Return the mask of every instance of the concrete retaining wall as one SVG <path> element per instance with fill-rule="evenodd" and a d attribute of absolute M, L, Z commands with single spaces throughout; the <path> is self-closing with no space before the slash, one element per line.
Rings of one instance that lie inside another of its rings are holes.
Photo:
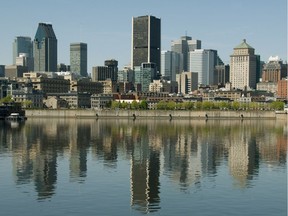
<path fill-rule="evenodd" d="M 174 111 L 150 110 L 94 110 L 89 109 L 85 110 L 26 110 L 26 115 L 28 118 L 35 117 L 41 117 L 74 118 L 135 118 L 161 118 L 176 119 L 199 118 L 260 118 L 276 118 L 276 115 L 274 111 L 178 111 L 180 110 Z"/>

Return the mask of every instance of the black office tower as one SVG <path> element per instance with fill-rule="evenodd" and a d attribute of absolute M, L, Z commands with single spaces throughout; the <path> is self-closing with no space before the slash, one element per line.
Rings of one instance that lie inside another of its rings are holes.
<path fill-rule="evenodd" d="M 153 16 L 147 16 L 133 17 L 132 22 L 132 44 L 131 63 L 132 69 L 136 66 L 141 66 L 142 63 L 155 63 L 157 67 L 157 71 L 161 72 L 160 71 L 161 47 L 161 20 Z"/>

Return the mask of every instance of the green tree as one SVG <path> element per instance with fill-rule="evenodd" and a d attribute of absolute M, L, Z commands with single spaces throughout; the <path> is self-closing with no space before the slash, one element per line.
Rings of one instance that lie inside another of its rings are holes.
<path fill-rule="evenodd" d="M 139 108 L 143 110 L 147 110 L 148 108 L 148 102 L 146 100 L 142 100 L 139 104 Z"/>
<path fill-rule="evenodd" d="M 116 101 L 112 101 L 111 105 L 111 109 L 115 109 L 120 107 L 120 102 Z"/>
<path fill-rule="evenodd" d="M 252 103 L 249 103 L 249 108 L 252 110 L 256 110 L 258 106 L 258 103 L 254 102 L 250 102 Z"/>
<path fill-rule="evenodd" d="M 167 109 L 167 102 L 162 100 L 163 101 L 158 102 L 156 107 L 158 108 L 156 109 L 163 110 Z"/>
<path fill-rule="evenodd" d="M 230 106 L 229 102 L 225 101 L 221 101 L 218 105 L 219 108 L 222 109 L 229 109 L 230 107 Z"/>
<path fill-rule="evenodd" d="M 131 104 L 131 109 L 138 109 L 139 107 L 139 103 L 137 101 L 133 100 Z"/>
<path fill-rule="evenodd" d="M 198 111 L 199 110 L 202 108 L 202 102 L 198 101 L 195 103 L 195 106 Z"/>
<path fill-rule="evenodd" d="M 285 103 L 280 101 L 276 101 L 272 102 L 270 106 L 272 108 L 270 109 L 279 110 L 283 110 L 285 105 Z"/>
<path fill-rule="evenodd" d="M 176 106 L 176 103 L 174 101 L 170 101 L 168 102 L 167 103 L 167 110 L 175 110 Z"/>
<path fill-rule="evenodd" d="M 22 102 L 22 106 L 26 108 L 31 108 L 31 107 L 33 103 L 31 100 L 26 100 Z"/>
<path fill-rule="evenodd" d="M 213 102 L 209 101 L 205 101 L 203 102 L 202 103 L 202 109 L 206 110 L 210 110 L 213 109 L 214 105 Z"/>
<path fill-rule="evenodd" d="M 190 102 L 184 102 L 182 106 L 185 110 L 190 110 L 194 109 L 194 103 L 189 101 Z"/>
<path fill-rule="evenodd" d="M 231 105 L 231 108 L 235 110 L 238 110 L 240 106 L 240 103 L 237 101 L 233 101 Z"/>
<path fill-rule="evenodd" d="M 9 95 L 5 97 L 0 100 L 0 103 L 9 103 L 15 101 L 13 100 L 11 95 Z"/>

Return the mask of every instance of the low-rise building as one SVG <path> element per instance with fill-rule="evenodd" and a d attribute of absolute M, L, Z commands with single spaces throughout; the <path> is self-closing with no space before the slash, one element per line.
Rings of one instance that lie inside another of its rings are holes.
<path fill-rule="evenodd" d="M 63 76 L 59 76 L 55 73 L 51 72 L 32 72 L 30 73 L 25 73 L 24 72 L 23 77 L 17 78 L 18 83 L 22 83 L 23 84 L 27 82 L 27 80 L 31 80 L 32 85 L 33 83 L 33 88 L 36 90 L 42 91 L 44 93 L 67 93 L 70 89 L 70 82 L 69 80 L 65 80 Z"/>
<path fill-rule="evenodd" d="M 82 93 L 72 92 L 69 92 L 65 93 L 48 93 L 47 95 L 47 99 L 49 99 L 51 97 L 57 97 L 63 99 L 68 102 L 68 107 L 73 109 L 82 108 L 90 108 L 91 106 L 91 94 L 89 93 Z"/>
<path fill-rule="evenodd" d="M 83 93 L 86 92 L 92 94 L 99 94 L 103 92 L 103 83 L 99 82 L 93 82 L 89 79 L 85 78 L 84 79 L 76 80 L 71 81 L 70 84 L 70 91 L 72 92 L 76 91 L 75 92 Z"/>
<path fill-rule="evenodd" d="M 113 94 L 92 94 L 91 97 L 91 108 L 94 109 L 101 109 L 107 107 L 107 106 L 113 99 Z"/>
<path fill-rule="evenodd" d="M 270 92 L 272 93 L 276 93 L 277 91 L 277 83 L 275 82 L 260 82 L 258 83 L 257 84 L 257 90 Z"/>
<path fill-rule="evenodd" d="M 17 89 L 18 90 L 12 90 L 12 97 L 15 102 L 23 104 L 22 105 L 22 107 L 27 108 L 43 108 L 43 92 L 36 90 L 33 89 L 32 84 L 33 83 L 26 83 L 25 87 Z"/>
<path fill-rule="evenodd" d="M 277 96 L 280 100 L 281 99 L 287 100 L 288 98 L 288 87 L 287 89 L 288 83 L 288 79 L 286 78 L 278 81 Z"/>
<path fill-rule="evenodd" d="M 24 66 L 16 65 L 6 65 L 5 68 L 5 77 L 12 78 L 22 77 L 25 72 L 28 72 L 28 67 Z"/>
<path fill-rule="evenodd" d="M 45 107 L 51 109 L 55 109 L 68 108 L 69 106 L 68 102 L 65 100 L 57 96 L 52 96 L 48 98 L 43 101 Z"/>

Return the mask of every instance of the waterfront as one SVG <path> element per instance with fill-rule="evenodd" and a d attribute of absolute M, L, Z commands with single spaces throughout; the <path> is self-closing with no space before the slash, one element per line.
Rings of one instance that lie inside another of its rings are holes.
<path fill-rule="evenodd" d="M 148 213 L 156 215 L 287 215 L 287 122 L 276 120 L 209 120 L 155 120 L 135 119 L 98 119 L 32 118 L 20 125 L 11 125 L 1 122 L 0 129 L 0 169 L 1 213 L 6 216 L 13 215 L 140 215 Z"/>

